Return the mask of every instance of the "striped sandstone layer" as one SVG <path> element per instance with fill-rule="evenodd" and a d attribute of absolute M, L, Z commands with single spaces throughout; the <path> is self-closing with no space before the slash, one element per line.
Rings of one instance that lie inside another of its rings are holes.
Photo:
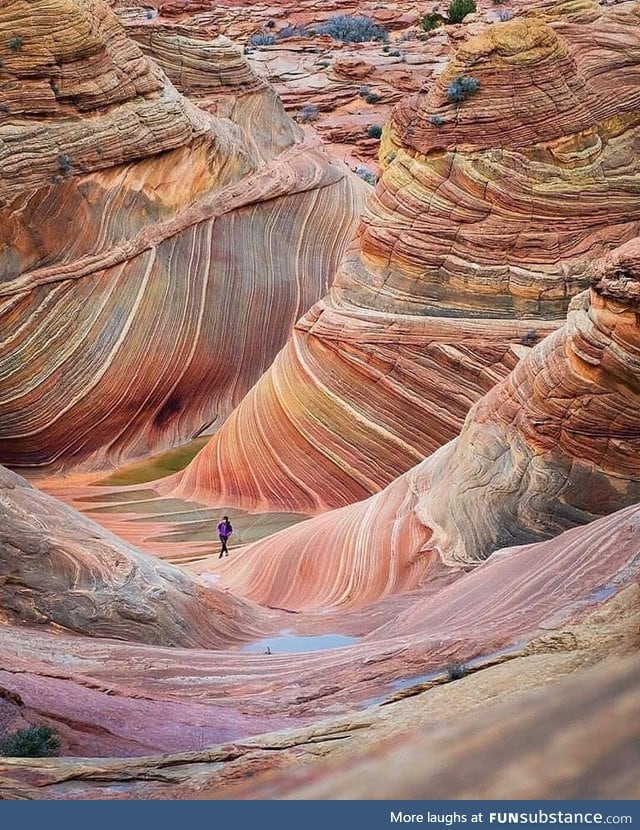
<path fill-rule="evenodd" d="M 549 671 L 564 671 L 568 660 L 557 654 L 547 657 L 533 657 L 491 669 L 399 703 L 316 728 L 293 729 L 195 751 L 145 757 L 104 759 L 76 758 L 33 760 L 3 759 L 0 768 L 0 797 L 11 799 L 163 798 L 286 799 L 374 799 L 503 798 L 507 795 L 517 798 L 637 798 L 640 793 L 637 775 L 639 759 L 639 700 L 636 690 L 640 676 L 639 657 L 630 656 L 583 669 L 557 683 L 548 681 Z M 445 723 L 437 716 L 437 705 L 447 713 Z"/>
<path fill-rule="evenodd" d="M 574 299 L 565 325 L 529 352 L 513 371 L 472 408 L 458 437 L 368 500 L 320 515 L 246 548 L 240 558 L 223 566 L 222 581 L 238 593 L 262 603 L 295 609 L 343 604 L 362 605 L 384 596 L 416 588 L 439 574 L 445 566 L 459 568 L 476 564 L 500 547 L 537 542 L 640 501 L 640 239 L 633 240 L 605 257 L 592 271 L 593 288 Z"/>
<path fill-rule="evenodd" d="M 163 491 L 202 502 L 260 510 L 285 510 L 315 513 L 368 497 L 458 434 L 469 407 L 512 370 L 519 357 L 563 320 L 571 297 L 587 285 L 589 262 L 639 234 L 640 218 L 637 152 L 640 139 L 640 43 L 637 37 L 638 10 L 629 7 L 596 13 L 552 27 L 534 18 L 493 26 L 465 42 L 427 94 L 410 97 L 397 106 L 383 136 L 380 158 L 384 171 L 354 241 L 345 254 L 329 295 L 301 318 L 285 348 L 220 431 L 181 475 L 166 484 Z M 463 72 L 479 80 L 478 92 L 460 104 L 447 100 L 448 84 Z"/>
<path fill-rule="evenodd" d="M 126 32 L 154 62 L 159 65 L 179 91 L 197 103 L 198 107 L 222 118 L 229 119 L 241 129 L 244 144 L 257 162 L 265 162 L 271 160 L 288 147 L 302 139 L 302 131 L 284 112 L 282 102 L 272 87 L 252 70 L 240 47 L 222 35 L 206 41 L 197 29 L 186 27 L 155 27 L 128 25 Z"/>
<path fill-rule="evenodd" d="M 267 735 L 254 741 L 271 749 L 270 757 L 247 757 L 259 767 L 273 765 L 274 747 L 309 749 L 307 760 L 319 760 L 313 745 L 331 745 L 332 737 L 351 747 L 363 728 L 387 717 L 386 736 L 425 721 L 450 719 L 453 711 L 432 687 L 445 683 L 444 668 L 451 659 L 468 664 L 471 675 L 466 684 L 478 673 L 481 685 L 467 700 L 467 709 L 486 704 L 493 690 L 515 690 L 528 674 L 534 686 L 615 652 L 638 647 L 638 507 L 632 507 L 543 543 L 506 550 L 436 592 L 427 602 L 418 592 L 411 607 L 352 646 L 306 653 L 280 652 L 276 636 L 270 655 L 264 648 L 250 654 L 231 649 L 173 648 L 50 632 L 11 625 L 0 626 L 1 686 L 63 727 L 70 746 L 90 748 L 91 757 L 201 750 L 225 730 L 243 741 L 225 747 L 208 761 L 226 762 L 243 758 L 247 752 L 246 736 L 294 726 L 297 734 Z M 524 668 L 523 658 L 559 657 L 563 651 L 568 662 L 550 663 L 542 670 L 508 672 L 483 685 L 484 669 L 513 661 Z M 376 707 L 378 702 L 402 699 L 430 690 L 437 696 L 432 708 Z M 316 617 L 325 625 L 339 625 L 338 615 Z M 369 623 L 375 625 L 378 608 L 374 603 L 368 609 Z M 141 760 L 138 773 L 149 763 L 163 765 L 164 759 Z M 286 625 L 298 627 L 301 616 L 288 615 Z M 226 770 L 216 767 L 211 772 L 224 783 Z M 127 761 L 107 762 L 112 770 Z M 14 766 L 4 761 L 2 771 Z M 255 766 L 242 770 L 251 775 Z"/>
<path fill-rule="evenodd" d="M 16 474 L 0 466 L 0 618 L 4 624 L 20 625 L 59 632 L 73 632 L 91 637 L 108 638 L 166 646 L 221 647 L 255 637 L 268 627 L 268 613 L 242 600 L 204 584 L 201 580 L 141 552 L 62 503 L 37 490 Z"/>
<path fill-rule="evenodd" d="M 239 785 L 230 792 L 216 785 L 207 788 L 208 797 L 312 800 L 359 799 L 533 799 L 537 798 L 576 799 L 588 796 L 604 798 L 638 798 L 640 791 L 636 772 L 640 763 L 640 699 L 636 692 L 640 676 L 640 658 L 636 655 L 608 661 L 557 682 L 501 699 L 504 689 L 497 688 L 491 700 L 471 713 L 449 715 L 447 723 L 410 727 L 399 734 L 330 758 L 328 763 L 311 764 L 302 769 L 274 771 Z M 501 680 L 508 683 L 512 679 L 506 674 Z M 464 681 L 471 689 L 473 679 Z"/>
<path fill-rule="evenodd" d="M 194 72 L 208 59 L 220 62 L 204 76 L 205 104 L 219 114 L 194 107 L 126 34 L 110 9 L 99 0 L 40 0 L 30 3 L 13 0 L 0 8 L 1 103 L 8 115 L 0 124 L 0 458 L 13 467 L 103 468 L 181 444 L 212 425 L 217 427 L 271 362 L 297 318 L 324 293 L 360 211 L 366 186 L 317 147 L 305 143 L 268 86 L 254 77 L 236 49 L 226 41 L 209 44 L 190 40 L 155 44 L 167 64 L 193 52 L 198 59 Z M 272 124 L 257 132 L 255 123 Z"/>

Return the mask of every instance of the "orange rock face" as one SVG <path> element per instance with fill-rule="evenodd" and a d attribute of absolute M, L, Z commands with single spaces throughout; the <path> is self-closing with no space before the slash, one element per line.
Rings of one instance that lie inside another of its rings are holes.
<path fill-rule="evenodd" d="M 441 575 L 444 567 L 471 566 L 503 546 L 525 544 L 554 536 L 573 525 L 586 523 L 640 500 L 640 381 L 637 356 L 640 352 L 640 245 L 637 239 L 610 254 L 594 272 L 595 287 L 574 299 L 566 325 L 539 344 L 511 372 L 472 408 L 458 437 L 368 500 L 319 516 L 247 548 L 240 560 L 225 566 L 224 583 L 263 604 L 296 609 L 341 604 L 361 604 L 416 588 Z"/>
<path fill-rule="evenodd" d="M 100 467 L 173 446 L 222 421 L 269 364 L 297 318 L 324 293 L 361 207 L 365 185 L 315 147 L 305 143 L 268 85 L 255 77 L 229 40 L 195 41 L 181 35 L 143 44 L 186 87 L 201 77 L 200 97 L 207 112 L 188 101 L 126 35 L 110 9 L 98 0 L 85 4 L 63 0 L 45 0 L 27 5 L 16 0 L 0 10 L 1 38 L 15 37 L 0 71 L 5 79 L 0 95 L 12 117 L 0 126 L 0 273 L 0 356 L 4 393 L 0 402 L 0 457 L 11 466 Z M 63 17 L 69 22 L 60 38 L 52 22 Z"/>
<path fill-rule="evenodd" d="M 506 9 L 481 0 L 477 14 L 391 54 L 423 11 L 406 2 L 362 6 L 394 33 L 394 43 L 334 46 L 326 35 L 248 51 L 257 74 L 227 34 L 245 40 L 261 28 L 284 31 L 288 9 L 184 0 L 11 0 L 0 7 L 0 318 L 0 463 L 30 469 L 31 482 L 0 465 L 0 738 L 25 725 L 51 725 L 60 736 L 62 758 L 0 758 L 0 798 L 503 797 L 627 797 L 638 794 L 638 675 L 640 540 L 640 47 L 637 3 L 604 10 L 590 0 L 512 4 L 517 20 L 486 25 Z M 286 106 L 316 100 L 327 104 L 317 132 L 372 154 L 380 139 L 357 134 L 373 110 L 352 106 L 359 84 L 387 82 L 382 107 L 398 102 L 379 142 L 382 177 L 374 193 L 289 117 L 265 76 L 288 88 Z M 290 22 L 304 26 L 354 7 L 353 0 L 301 0 Z M 227 510 L 235 525 L 227 558 L 220 553 L 216 522 Z M 318 48 L 335 51 L 331 65 L 313 72 Z M 371 195 L 352 239 L 366 192 Z"/>
<path fill-rule="evenodd" d="M 570 298 L 587 284 L 589 261 L 639 233 L 637 155 L 640 58 L 636 41 L 626 41 L 635 13 L 628 11 L 553 28 L 537 20 L 501 24 L 467 41 L 429 93 L 399 104 L 382 138 L 381 160 L 385 172 L 340 266 L 330 294 L 303 317 L 283 351 L 218 434 L 168 490 L 209 503 L 313 513 L 353 502 L 377 491 L 458 433 L 469 406 L 512 369 L 520 356 L 563 320 Z M 451 83 L 464 74 L 475 79 L 478 88 L 463 101 L 449 101 Z M 598 40 L 597 57 L 584 44 L 595 30 L 611 34 Z M 620 61 L 625 65 L 624 82 L 616 83 Z"/>

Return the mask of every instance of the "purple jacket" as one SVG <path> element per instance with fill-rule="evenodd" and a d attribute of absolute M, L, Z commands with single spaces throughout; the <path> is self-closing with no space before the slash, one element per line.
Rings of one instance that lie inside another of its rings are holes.
<path fill-rule="evenodd" d="M 217 528 L 219 536 L 227 538 L 233 533 L 233 529 L 231 523 L 223 520 L 218 524 Z"/>

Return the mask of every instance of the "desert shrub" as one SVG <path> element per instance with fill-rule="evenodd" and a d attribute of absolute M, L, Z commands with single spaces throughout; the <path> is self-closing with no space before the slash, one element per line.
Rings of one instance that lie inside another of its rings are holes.
<path fill-rule="evenodd" d="M 454 681 L 463 678 L 468 672 L 467 668 L 464 664 L 453 661 L 446 665 L 444 670 L 446 676 L 449 681 Z"/>
<path fill-rule="evenodd" d="M 15 52 L 21 51 L 23 44 L 23 39 L 18 35 L 14 35 L 9 39 L 8 44 L 11 50 Z"/>
<path fill-rule="evenodd" d="M 501 22 L 506 22 L 510 20 L 513 16 L 513 14 L 510 10 L 506 9 L 501 9 L 499 13 L 499 18 Z"/>
<path fill-rule="evenodd" d="M 271 29 L 275 27 L 276 25 L 276 21 L 274 20 L 270 20 L 266 22 L 265 27 Z"/>
<path fill-rule="evenodd" d="M 447 96 L 450 101 L 461 102 L 465 100 L 477 92 L 480 84 L 478 80 L 471 76 L 460 75 L 450 82 L 447 92 Z"/>
<path fill-rule="evenodd" d="M 444 118 L 437 114 L 433 115 L 429 118 L 429 121 L 432 126 L 439 127 L 445 123 Z"/>
<path fill-rule="evenodd" d="M 278 39 L 283 40 L 295 37 L 308 37 L 310 33 L 304 27 L 296 26 L 285 26 L 278 34 Z"/>
<path fill-rule="evenodd" d="M 375 91 L 371 91 L 364 98 L 367 103 L 372 104 L 378 103 L 381 99 L 381 95 Z"/>
<path fill-rule="evenodd" d="M 379 139 L 382 135 L 382 129 L 381 125 L 373 124 L 368 127 L 367 132 L 368 137 L 373 138 Z"/>
<path fill-rule="evenodd" d="M 318 120 L 319 115 L 319 111 L 317 106 L 313 104 L 308 104 L 303 107 L 301 111 L 299 116 L 299 120 L 303 123 L 307 123 Z"/>
<path fill-rule="evenodd" d="M 383 44 L 382 50 L 384 53 L 388 53 L 390 50 L 390 45 L 386 44 L 384 46 Z"/>
<path fill-rule="evenodd" d="M 385 156 L 385 161 L 389 164 L 390 164 L 394 161 L 398 154 L 394 151 L 389 151 Z"/>
<path fill-rule="evenodd" d="M 362 179 L 371 185 L 376 185 L 376 179 L 375 174 L 364 165 L 359 165 L 355 170 L 356 174 Z"/>
<path fill-rule="evenodd" d="M 538 334 L 535 329 L 531 329 L 522 336 L 520 340 L 521 344 L 530 347 L 536 344 L 538 340 Z"/>
<path fill-rule="evenodd" d="M 58 164 L 61 171 L 65 176 L 69 176 L 72 171 L 72 163 L 70 157 L 65 153 L 61 153 L 58 157 Z"/>
<path fill-rule="evenodd" d="M 364 98 L 372 92 L 372 91 L 371 87 L 367 85 L 364 85 L 359 88 L 358 93 L 360 97 Z"/>
<path fill-rule="evenodd" d="M 271 45 L 275 44 L 276 40 L 274 36 L 263 32 L 252 36 L 250 39 L 250 45 L 255 47 Z"/>
<path fill-rule="evenodd" d="M 461 23 L 466 16 L 476 11 L 476 4 L 475 0 L 452 0 L 447 11 L 447 22 L 452 24 Z"/>
<path fill-rule="evenodd" d="M 0 742 L 0 755 L 7 757 L 49 757 L 57 755 L 60 749 L 60 740 L 55 730 L 48 726 L 21 728 Z"/>
<path fill-rule="evenodd" d="M 392 57 L 401 57 L 401 52 L 398 50 L 392 50 L 387 54 Z"/>
<path fill-rule="evenodd" d="M 436 13 L 431 13 L 429 14 L 425 14 L 420 21 L 420 25 L 423 30 L 428 32 L 434 30 L 439 27 L 444 20 L 442 16 Z"/>
<path fill-rule="evenodd" d="M 386 29 L 378 24 L 370 17 L 363 16 L 335 15 L 325 22 L 315 27 L 316 33 L 330 35 L 333 39 L 348 43 L 374 41 L 385 41 L 389 38 Z"/>
<path fill-rule="evenodd" d="M 148 10 L 145 10 L 145 18 L 149 20 L 153 19 L 155 15 L 155 14 L 154 10 L 150 9 L 146 9 Z"/>

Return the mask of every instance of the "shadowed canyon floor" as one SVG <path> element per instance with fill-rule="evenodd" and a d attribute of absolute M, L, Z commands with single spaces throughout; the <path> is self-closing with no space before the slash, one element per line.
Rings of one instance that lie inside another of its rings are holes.
<path fill-rule="evenodd" d="M 419 19 L 435 5 L 302 1 L 296 9 L 205 0 L 9 0 L 0 11 L 0 740 L 21 728 L 48 725 L 61 739 L 60 757 L 0 757 L 0 799 L 263 798 L 631 798 L 640 796 L 640 167 L 640 13 L 638 3 L 484 3 L 462 22 L 424 31 Z M 386 39 L 347 44 L 319 31 L 332 15 L 357 13 L 386 28 Z M 220 559 L 217 523 L 227 513 L 234 527 L 229 556 Z M 352 171 L 363 160 L 380 176 L 374 190 Z M 475 82 L 456 98 L 462 76 Z"/>

